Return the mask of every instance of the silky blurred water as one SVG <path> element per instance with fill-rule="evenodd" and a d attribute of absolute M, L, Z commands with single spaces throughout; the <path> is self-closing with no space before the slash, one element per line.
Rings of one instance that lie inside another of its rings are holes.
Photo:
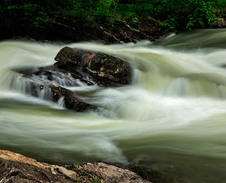
<path fill-rule="evenodd" d="M 58 45 L 39 43 L 12 41 L 0 42 L 0 148 L 19 152 L 42 161 L 53 163 L 79 163 L 97 161 L 121 162 L 125 163 L 131 162 L 154 168 L 172 175 L 175 182 L 196 183 L 225 182 L 226 177 L 226 61 L 226 29 L 203 30 L 176 35 L 171 35 L 154 44 L 147 41 L 118 45 L 104 45 L 97 43 L 78 43 L 67 45 L 71 47 L 102 52 L 127 60 L 133 65 L 133 83 L 129 86 L 118 88 L 101 88 L 97 86 L 79 86 L 72 89 L 83 94 L 83 99 L 101 107 L 96 111 L 81 113 L 65 110 L 61 99 L 58 103 L 53 103 L 47 99 L 48 92 L 42 94 L 38 99 L 26 94 L 24 87 L 26 83 L 21 75 L 12 71 L 18 68 L 28 68 L 54 64 L 54 58 L 57 53 L 64 45 Z"/>

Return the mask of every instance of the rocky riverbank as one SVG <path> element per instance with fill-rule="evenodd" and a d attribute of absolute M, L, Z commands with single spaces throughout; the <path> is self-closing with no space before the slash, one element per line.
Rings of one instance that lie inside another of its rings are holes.
<path fill-rule="evenodd" d="M 65 42 L 71 42 L 94 41 L 103 43 L 108 44 L 117 43 L 121 43 L 136 42 L 142 40 L 156 41 L 162 37 L 170 32 L 180 32 L 185 30 L 181 28 L 177 30 L 173 29 L 169 29 L 166 25 L 166 22 L 162 22 L 158 20 L 151 18 L 140 18 L 139 22 L 134 22 L 129 19 L 122 21 L 118 20 L 113 23 L 109 23 L 95 24 L 86 20 L 80 19 L 74 20 L 74 17 L 67 14 L 57 14 L 53 17 L 41 22 L 39 25 L 34 26 L 31 22 L 27 22 L 21 19 L 20 20 L 13 14 L 8 12 L 3 14 L 0 12 L 2 16 L 0 16 L 0 28 L 1 32 L 0 36 L 0 40 L 11 39 L 20 39 L 42 41 Z M 213 28 L 226 28 L 226 22 L 225 18 L 218 18 L 219 20 Z"/>
<path fill-rule="evenodd" d="M 96 163 L 88 163 L 81 165 L 64 166 L 52 165 L 45 163 L 39 162 L 34 159 L 29 158 L 20 154 L 9 151 L 4 150 L 0 150 L 0 182 L 3 183 L 13 182 L 14 183 L 30 183 L 51 182 L 70 183 L 74 182 L 99 183 L 114 183 L 118 182 L 125 183 L 148 183 L 149 181 L 142 179 L 139 175 L 135 173 L 130 170 L 126 169 L 100 162 Z"/>

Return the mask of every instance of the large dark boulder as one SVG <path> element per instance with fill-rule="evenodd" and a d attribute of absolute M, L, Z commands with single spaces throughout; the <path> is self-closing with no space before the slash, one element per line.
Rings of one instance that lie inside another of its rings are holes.
<path fill-rule="evenodd" d="M 62 68 L 68 71 L 73 73 L 80 69 L 81 69 L 86 73 L 93 77 L 94 80 L 98 83 L 104 86 L 110 86 L 126 84 L 130 84 L 132 80 L 132 70 L 131 65 L 127 62 L 121 59 L 106 54 L 86 51 L 75 49 L 68 47 L 64 47 L 64 48 L 60 50 L 55 59 L 57 61 L 56 65 L 57 67 L 62 69 Z"/>

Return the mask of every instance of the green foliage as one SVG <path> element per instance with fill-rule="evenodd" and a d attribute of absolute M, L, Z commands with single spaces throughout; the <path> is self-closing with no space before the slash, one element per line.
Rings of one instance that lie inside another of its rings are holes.
<path fill-rule="evenodd" d="M 115 5 L 115 0 L 100 0 L 98 3 L 98 4 L 96 8 L 95 14 L 99 16 L 109 17 L 112 13 L 113 8 Z"/>
<path fill-rule="evenodd" d="M 188 15 L 188 21 L 186 27 L 187 29 L 191 30 L 192 28 L 199 27 L 204 27 L 207 25 L 211 26 L 210 27 L 215 25 L 217 20 L 215 13 L 215 9 L 214 11 L 213 8 L 214 2 L 210 2 L 206 1 L 207 2 L 202 1 L 188 0 L 191 2 L 188 4 L 186 4 L 186 8 L 189 10 L 191 10 Z"/>
<path fill-rule="evenodd" d="M 7 9 L 12 15 L 12 13 L 20 15 L 22 14 L 23 16 L 22 18 L 27 22 L 31 24 L 36 27 L 39 26 L 40 23 L 44 21 L 48 18 L 48 16 L 44 8 L 43 8 L 36 4 L 28 3 L 24 3 L 26 4 L 17 4 L 11 5 L 7 7 Z"/>
<path fill-rule="evenodd" d="M 93 180 L 92 183 L 104 183 L 99 180 Z"/>
<path fill-rule="evenodd" d="M 216 16 L 225 16 L 221 9 L 224 9 L 226 5 L 226 0 L 150 0 L 85 0 L 54 0 L 56 1 L 48 0 L 25 0 L 21 1 L 15 0 L 8 0 L 1 4 L 1 11 L 7 11 L 13 14 L 20 16 L 22 15 L 24 20 L 31 23 L 34 26 L 39 26 L 41 22 L 45 21 L 49 18 L 54 18 L 55 14 L 62 13 L 67 14 L 77 19 L 84 19 L 90 22 L 96 23 L 111 22 L 111 23 L 118 20 L 124 20 L 129 18 L 133 22 L 139 22 L 141 18 L 149 18 L 151 17 L 163 21 L 162 25 L 170 29 L 178 29 L 178 28 L 191 30 L 197 28 L 210 27 L 215 25 L 218 20 Z"/>
<path fill-rule="evenodd" d="M 166 31 L 169 31 L 175 29 L 177 22 L 177 17 L 169 15 L 167 19 L 163 22 L 159 25 L 161 25 L 167 28 Z"/>
<path fill-rule="evenodd" d="M 219 12 L 220 7 L 226 6 L 226 0 L 167 0 L 151 0 L 153 1 L 145 0 L 127 0 L 123 5 L 123 3 L 119 5 L 118 12 L 126 17 L 134 18 L 135 17 L 152 17 L 163 21 L 162 25 L 168 28 L 168 30 L 173 29 L 186 29 L 190 30 L 196 28 L 211 27 L 215 25 L 218 20 L 216 17 L 216 13 Z"/>

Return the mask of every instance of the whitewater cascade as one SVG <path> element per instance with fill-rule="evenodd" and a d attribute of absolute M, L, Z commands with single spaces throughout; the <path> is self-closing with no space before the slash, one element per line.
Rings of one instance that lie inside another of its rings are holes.
<path fill-rule="evenodd" d="M 83 99 L 101 107 L 97 110 L 81 113 L 65 110 L 62 97 L 57 103 L 50 102 L 51 92 L 47 90 L 41 90 L 36 98 L 28 94 L 30 90 L 23 75 L 15 72 L 16 69 L 36 67 L 54 64 L 54 58 L 57 52 L 66 45 L 15 41 L 0 41 L 0 148 L 15 151 L 45 161 L 56 163 L 79 163 L 93 161 L 128 162 L 139 163 L 148 167 L 153 167 L 176 177 L 175 181 L 189 183 L 224 182 L 226 177 L 225 173 L 226 169 L 226 74 L 226 29 L 217 30 L 201 30 L 185 34 L 171 35 L 156 43 L 145 41 L 120 45 L 105 45 L 98 43 L 78 43 L 67 45 L 74 48 L 106 53 L 120 58 L 130 62 L 133 67 L 133 81 L 131 85 L 117 88 L 102 88 L 95 85 L 91 86 L 81 84 L 74 87 L 73 83 L 55 78 L 57 84 L 86 94 Z"/>

